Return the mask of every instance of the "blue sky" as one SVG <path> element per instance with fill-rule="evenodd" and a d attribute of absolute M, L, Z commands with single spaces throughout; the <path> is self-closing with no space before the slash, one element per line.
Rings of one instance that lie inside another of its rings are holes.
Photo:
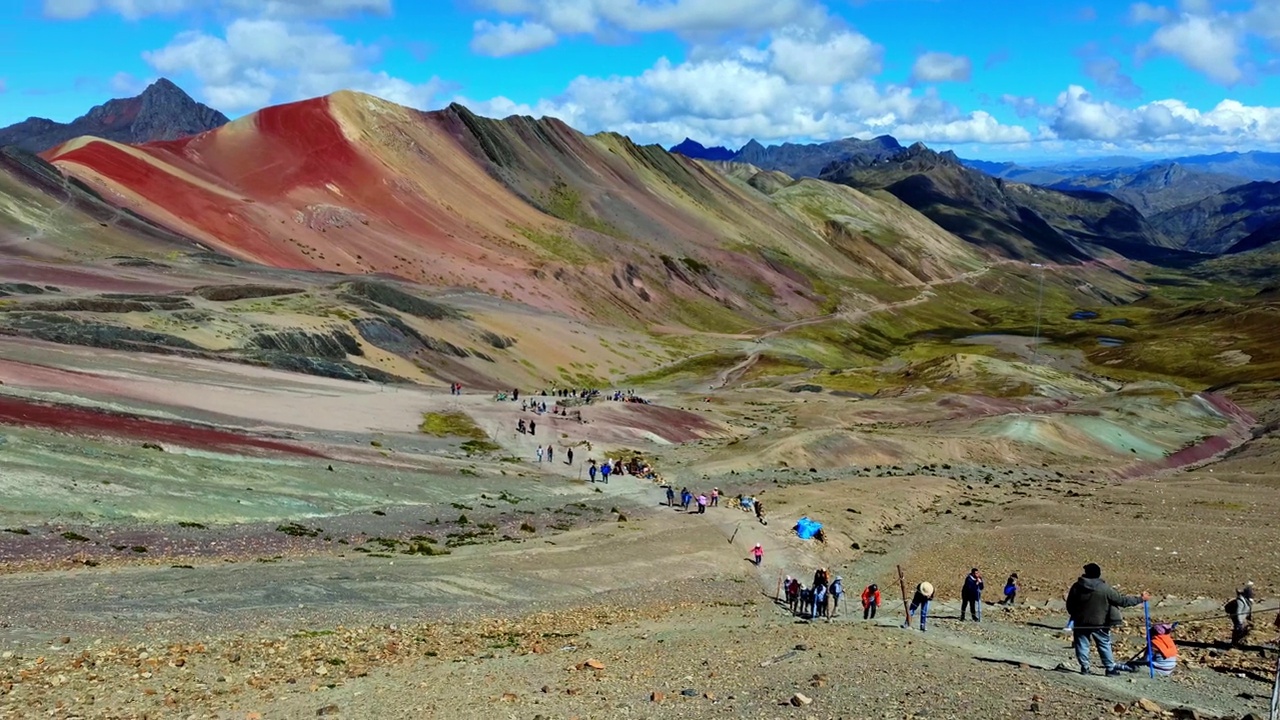
<path fill-rule="evenodd" d="M 615 130 L 643 142 L 673 144 L 687 135 L 706 143 L 810 141 L 886 133 L 975 157 L 998 159 L 1115 154 L 1172 155 L 1235 149 L 1280 149 L 1280 0 L 1059 1 L 969 0 L 38 0 L 11 0 L 24 6 L 0 32 L 0 127 L 33 115 L 67 121 L 109 98 L 134 94 L 157 76 L 168 76 L 197 98 L 235 117 L 267 105 L 352 87 L 426 110 L 458 100 L 485 114 L 555 115 L 584 131 Z"/>

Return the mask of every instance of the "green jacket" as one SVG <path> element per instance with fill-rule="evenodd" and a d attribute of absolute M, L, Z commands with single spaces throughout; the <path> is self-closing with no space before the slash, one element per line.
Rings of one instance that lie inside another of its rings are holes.
<path fill-rule="evenodd" d="M 1142 603 L 1142 597 L 1122 595 L 1100 578 L 1086 578 L 1081 576 L 1069 591 L 1066 602 L 1066 608 L 1076 627 L 1083 629 L 1117 626 L 1122 622 L 1120 608 L 1136 606 Z"/>

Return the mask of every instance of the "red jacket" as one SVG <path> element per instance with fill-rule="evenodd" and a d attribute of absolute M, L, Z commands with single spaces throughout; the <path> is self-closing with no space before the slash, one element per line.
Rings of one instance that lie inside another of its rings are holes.
<path fill-rule="evenodd" d="M 873 594 L 869 586 L 863 592 L 861 596 L 862 606 L 865 608 L 874 605 L 878 607 L 881 603 L 881 598 L 880 591 L 877 589 Z"/>

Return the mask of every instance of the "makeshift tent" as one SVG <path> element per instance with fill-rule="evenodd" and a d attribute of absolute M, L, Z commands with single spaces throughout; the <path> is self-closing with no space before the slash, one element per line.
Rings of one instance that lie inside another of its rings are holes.
<path fill-rule="evenodd" d="M 818 532 L 822 528 L 822 524 L 803 516 L 796 524 L 795 528 L 799 538 L 807 540 L 813 538 Z"/>

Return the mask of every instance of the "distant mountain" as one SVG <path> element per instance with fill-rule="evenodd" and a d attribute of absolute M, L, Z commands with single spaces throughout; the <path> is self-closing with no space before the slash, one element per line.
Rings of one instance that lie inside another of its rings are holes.
<path fill-rule="evenodd" d="M 150 85 L 139 95 L 131 98 L 111 100 L 93 108 L 85 115 L 65 124 L 43 118 L 33 117 L 0 130 L 0 147 L 12 145 L 31 152 L 42 152 L 80 136 L 91 136 L 132 144 L 161 140 L 173 140 L 221 127 L 230 121 L 225 115 L 196 101 L 169 80 L 161 78 Z"/>
<path fill-rule="evenodd" d="M 1198 201 L 1246 182 L 1242 177 L 1190 169 L 1174 162 L 1146 166 L 1136 170 L 1129 168 L 1076 177 L 1050 184 L 1053 188 L 1065 190 L 1089 190 L 1109 193 L 1133 205 L 1146 216 Z"/>
<path fill-rule="evenodd" d="M 1238 176 L 1252 181 L 1280 181 L 1280 153 L 1252 151 L 1243 153 L 1231 152 L 1175 158 L 1174 161 L 1184 166 L 1204 171 Z"/>
<path fill-rule="evenodd" d="M 1172 243 L 1130 204 L 1102 192 L 1062 191 L 999 179 L 965 165 L 951 152 L 938 153 L 918 143 L 886 160 L 873 162 L 850 160 L 832 163 L 820 177 L 864 190 L 886 190 L 958 236 L 989 250 L 1018 259 L 1078 262 L 1113 251 L 1134 259 L 1183 262 L 1195 256 L 1175 249 Z"/>
<path fill-rule="evenodd" d="M 686 138 L 681 143 L 670 148 L 670 152 L 680 154 L 692 159 L 715 161 L 728 161 L 733 159 L 735 152 L 723 146 L 706 147 L 690 138 Z"/>
<path fill-rule="evenodd" d="M 1266 245 L 1268 228 L 1280 221 L 1280 182 L 1254 182 L 1235 187 L 1210 197 L 1157 214 L 1151 218 L 1152 223 L 1179 246 L 1192 251 L 1215 254 L 1230 251 L 1238 252 Z"/>
<path fill-rule="evenodd" d="M 671 152 L 697 159 L 738 162 L 752 165 L 763 171 L 779 171 L 795 178 L 817 177 L 827 165 L 833 162 L 857 157 L 870 161 L 887 159 L 901 150 L 902 146 L 891 136 L 885 135 L 866 140 L 849 138 L 818 144 L 803 144 L 789 143 L 773 146 L 765 146 L 753 139 L 735 153 L 720 147 L 707 148 L 689 139 L 671 148 Z M 721 156 L 721 150 L 729 153 L 728 157 Z"/>

